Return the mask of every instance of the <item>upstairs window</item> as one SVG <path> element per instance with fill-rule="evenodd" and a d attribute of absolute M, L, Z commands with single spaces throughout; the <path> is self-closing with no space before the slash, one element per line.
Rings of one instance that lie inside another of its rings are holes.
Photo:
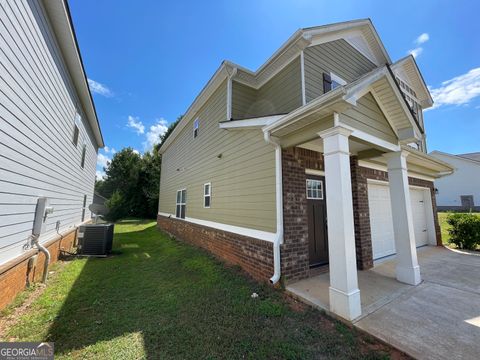
<path fill-rule="evenodd" d="M 182 189 L 177 191 L 176 198 L 176 217 L 178 218 L 185 219 L 186 207 L 186 189 Z"/>
<path fill-rule="evenodd" d="M 416 93 L 408 84 L 397 76 L 395 78 L 410 108 L 423 127 L 423 118 L 422 109 Z"/>
<path fill-rule="evenodd" d="M 195 119 L 193 127 L 193 138 L 196 138 L 198 136 L 199 128 L 199 119 L 197 119 L 199 118 Z"/>
<path fill-rule="evenodd" d="M 341 86 L 343 86 L 347 84 L 347 82 L 343 79 L 337 75 L 331 72 L 329 73 L 323 73 L 323 83 L 324 93 L 326 93 L 331 90 L 333 90 Z"/>
<path fill-rule="evenodd" d="M 211 202 L 211 183 L 208 183 L 204 184 L 204 208 L 210 208 Z"/>
<path fill-rule="evenodd" d="M 82 150 L 81 163 L 81 167 L 84 168 L 86 155 L 86 144 L 84 144 Z"/>
<path fill-rule="evenodd" d="M 74 123 L 73 136 L 72 141 L 75 146 L 77 146 L 79 137 L 79 130 L 81 118 L 79 114 L 77 113 L 75 117 Z"/>

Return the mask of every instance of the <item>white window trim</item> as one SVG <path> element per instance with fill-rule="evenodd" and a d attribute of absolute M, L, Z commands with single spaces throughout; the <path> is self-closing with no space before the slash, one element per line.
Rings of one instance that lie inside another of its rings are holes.
<path fill-rule="evenodd" d="M 193 127 L 192 136 L 194 140 L 197 137 L 198 137 L 199 129 L 199 119 L 198 117 L 196 118 L 195 119 L 193 123 Z M 197 136 L 196 135 L 195 137 L 195 132 L 197 129 Z"/>
<path fill-rule="evenodd" d="M 346 81 L 334 73 L 330 72 L 330 78 L 333 84 L 334 81 L 342 86 L 346 85 L 347 83 Z"/>
<path fill-rule="evenodd" d="M 211 206 L 212 191 L 211 182 L 207 183 L 206 182 L 203 186 L 203 207 L 206 208 L 210 208 Z M 210 199 L 209 204 L 210 204 L 209 206 L 205 206 L 205 200 L 208 196 Z M 208 195 L 206 194 L 205 193 L 205 188 L 208 184 L 209 191 Z"/>
<path fill-rule="evenodd" d="M 182 205 L 186 207 L 186 201 L 182 202 L 181 203 L 182 198 L 181 200 L 180 198 L 180 202 L 178 202 L 178 193 L 181 192 L 185 191 L 186 194 L 187 188 L 181 188 L 183 189 L 178 189 L 175 194 L 176 198 L 175 199 L 175 218 L 182 219 L 181 217 L 177 216 L 177 206 L 182 206 Z M 179 197 L 181 198 L 181 196 Z M 180 214 L 181 215 L 181 211 Z"/>
<path fill-rule="evenodd" d="M 319 179 L 313 179 L 307 178 L 306 181 L 306 188 L 305 186 L 306 195 L 307 199 L 316 200 L 324 200 L 324 181 Z M 320 191 L 321 197 L 309 197 L 308 194 L 308 181 L 316 181 L 320 182 L 321 186 L 321 193 Z"/>

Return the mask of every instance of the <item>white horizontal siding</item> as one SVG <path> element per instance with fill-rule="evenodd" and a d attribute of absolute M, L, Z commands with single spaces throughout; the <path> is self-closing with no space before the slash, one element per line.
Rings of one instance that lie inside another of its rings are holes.
<path fill-rule="evenodd" d="M 57 221 L 61 222 L 60 231 L 77 226 L 81 221 L 84 194 L 87 195 L 87 205 L 92 204 L 97 152 L 97 145 L 79 102 L 55 38 L 42 8 L 41 2 L 21 0 L 0 2 L 0 265 L 28 250 L 36 203 L 38 196 L 47 196 L 55 211 L 46 220 L 46 230 L 40 240 L 44 242 L 56 234 L 55 227 Z M 78 146 L 72 143 L 74 120 L 77 111 L 82 117 Z M 85 166 L 80 168 L 83 143 L 87 146 Z M 89 219 L 90 213 L 87 209 L 84 219 Z"/>

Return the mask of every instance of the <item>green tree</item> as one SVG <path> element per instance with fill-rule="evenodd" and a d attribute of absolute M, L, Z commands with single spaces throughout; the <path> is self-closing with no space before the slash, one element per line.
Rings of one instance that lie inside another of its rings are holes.
<path fill-rule="evenodd" d="M 109 211 L 108 217 L 112 222 L 124 217 L 142 217 L 155 218 L 158 211 L 159 191 L 161 164 L 161 156 L 159 153 L 159 149 L 175 128 L 183 116 L 179 116 L 176 121 L 169 126 L 167 130 L 159 139 L 159 143 L 155 145 L 153 150 L 141 155 L 136 152 L 130 147 L 123 149 L 114 155 L 106 168 L 104 168 L 105 176 L 103 180 L 96 181 L 95 188 L 96 192 L 108 199 L 107 204 Z"/>

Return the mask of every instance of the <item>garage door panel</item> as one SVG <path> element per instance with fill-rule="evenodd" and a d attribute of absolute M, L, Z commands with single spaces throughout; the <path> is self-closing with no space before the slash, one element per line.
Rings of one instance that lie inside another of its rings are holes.
<path fill-rule="evenodd" d="M 394 234 L 389 191 L 388 186 L 373 184 L 368 185 L 368 192 L 370 215 L 370 220 L 373 254 L 373 258 L 376 259 L 386 256 L 391 255 L 395 253 Z"/>
<path fill-rule="evenodd" d="M 388 184 L 380 184 L 368 183 L 368 195 L 370 215 L 370 220 L 372 244 L 373 258 L 376 259 L 395 254 L 395 242 L 391 209 L 389 188 Z M 411 203 L 415 237 L 417 247 L 428 244 L 427 218 L 424 198 L 426 190 L 414 188 L 410 188 Z"/>

